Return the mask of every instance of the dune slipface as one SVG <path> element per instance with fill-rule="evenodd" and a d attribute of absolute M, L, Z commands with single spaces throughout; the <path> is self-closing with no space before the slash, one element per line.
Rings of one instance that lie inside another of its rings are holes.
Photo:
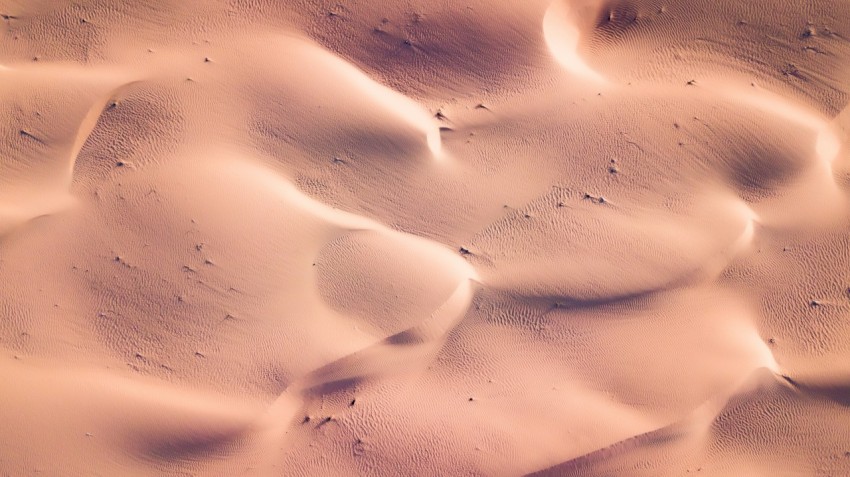
<path fill-rule="evenodd" d="M 617 0 L 327 1 L 37 1 L 0 1 L 0 381 L 0 474 L 76 476 L 492 475 L 613 476 L 850 476 L 850 207 L 850 4 L 846 1 Z"/>

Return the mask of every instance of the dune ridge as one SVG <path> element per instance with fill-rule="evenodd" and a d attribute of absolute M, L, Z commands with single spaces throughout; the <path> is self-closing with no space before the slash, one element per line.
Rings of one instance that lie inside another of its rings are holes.
<path fill-rule="evenodd" d="M 60 2 L 0 1 L 3 31 L 0 46 L 0 237 L 0 422 L 0 473 L 12 475 L 556 475 L 560 476 L 787 475 L 850 475 L 848 392 L 850 385 L 850 257 L 847 250 L 850 172 L 850 8 L 841 0 L 767 2 L 623 0 L 439 1 L 246 1 Z"/>

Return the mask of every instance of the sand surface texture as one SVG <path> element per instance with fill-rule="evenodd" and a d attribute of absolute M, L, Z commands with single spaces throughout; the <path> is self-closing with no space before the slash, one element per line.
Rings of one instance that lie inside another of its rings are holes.
<path fill-rule="evenodd" d="M 850 9 L 848 0 L 124 0 L 0 0 L 0 475 L 94 476 L 461 475 L 502 476 L 850 476 Z"/>

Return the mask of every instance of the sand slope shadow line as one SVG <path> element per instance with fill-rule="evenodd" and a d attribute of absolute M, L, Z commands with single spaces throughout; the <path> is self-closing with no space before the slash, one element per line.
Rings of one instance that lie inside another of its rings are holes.
<path fill-rule="evenodd" d="M 426 319 L 422 323 L 384 339 L 374 344 L 321 367 L 290 384 L 268 408 L 258 428 L 265 430 L 266 448 L 279 449 L 286 439 L 286 430 L 309 396 L 343 389 L 376 376 L 404 373 L 409 374 L 418 369 L 425 369 L 440 350 L 448 334 L 461 322 L 472 299 L 474 280 L 464 278 L 451 296 Z M 276 453 L 272 451 L 264 451 L 261 457 L 267 467 L 271 466 L 271 461 Z"/>
<path fill-rule="evenodd" d="M 54 403 L 85 423 L 95 439 L 101 436 L 100 432 L 108 429 L 128 456 L 155 467 L 164 460 L 171 462 L 197 462 L 212 458 L 223 458 L 243 451 L 252 437 L 253 423 L 263 408 L 259 404 L 218 395 L 175 387 L 170 383 L 153 380 L 141 381 L 100 369 L 88 369 L 46 370 L 16 363 L 8 368 L 0 364 L 0 376 L 17 384 L 0 392 L 0 399 L 22 402 L 36 394 L 50 395 L 44 401 L 36 399 L 40 406 Z M 50 410 L 38 411 L 50 415 Z M 6 410 L 13 413 L 21 411 Z"/>
<path fill-rule="evenodd" d="M 325 387 L 344 382 L 356 382 L 373 376 L 410 370 L 411 361 L 418 358 L 420 361 L 437 352 L 448 334 L 460 323 L 470 303 L 473 289 L 472 280 L 464 278 L 449 298 L 426 319 L 417 325 L 388 337 L 370 346 L 338 359 L 311 372 L 290 384 L 285 393 L 308 394 L 321 391 Z"/>
<path fill-rule="evenodd" d="M 78 127 L 69 155 L 68 162 L 68 167 L 69 183 L 73 180 L 74 172 L 79 155 L 101 118 L 104 112 L 111 107 L 115 98 L 122 92 L 141 81 L 137 80 L 124 83 L 111 89 L 108 93 L 102 96 L 95 102 L 91 106 Z"/>
<path fill-rule="evenodd" d="M 766 367 L 761 367 L 756 369 L 727 391 L 713 396 L 681 419 L 670 424 L 617 442 L 611 445 L 527 475 L 536 477 L 555 476 L 588 475 L 592 467 L 642 448 L 658 447 L 685 440 L 690 437 L 701 439 L 708 435 L 716 419 L 739 398 L 743 398 L 752 393 L 754 389 L 767 387 L 772 388 L 780 387 L 793 389 L 794 387 L 785 377 Z"/>
<path fill-rule="evenodd" d="M 796 389 L 802 393 L 815 398 L 828 400 L 845 407 L 850 407 L 850 378 L 845 377 L 840 379 L 830 378 L 825 379 L 818 377 L 816 378 L 796 379 L 786 376 L 783 377 Z"/>

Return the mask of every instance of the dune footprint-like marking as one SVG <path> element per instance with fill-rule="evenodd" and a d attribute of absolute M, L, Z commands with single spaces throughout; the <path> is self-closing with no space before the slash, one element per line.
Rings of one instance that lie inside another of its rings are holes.
<path fill-rule="evenodd" d="M 259 458 L 263 469 L 271 469 L 275 467 L 277 451 L 286 447 L 287 430 L 302 410 L 308 399 L 374 379 L 378 380 L 395 375 L 414 375 L 425 370 L 439 352 L 449 332 L 460 323 L 471 301 L 474 288 L 474 279 L 462 279 L 451 296 L 421 323 L 384 339 L 374 344 L 313 371 L 293 383 L 270 405 L 265 414 L 258 422 L 260 434 Z"/>
<path fill-rule="evenodd" d="M 591 8 L 586 2 L 572 2 L 564 0 L 555 0 L 548 8 L 544 16 L 543 25 L 543 32 L 545 41 L 552 55 L 562 67 L 571 73 L 584 79 L 603 84 L 608 84 L 607 78 L 587 64 L 579 53 L 579 43 L 581 39 L 581 18 L 577 10 Z"/>

